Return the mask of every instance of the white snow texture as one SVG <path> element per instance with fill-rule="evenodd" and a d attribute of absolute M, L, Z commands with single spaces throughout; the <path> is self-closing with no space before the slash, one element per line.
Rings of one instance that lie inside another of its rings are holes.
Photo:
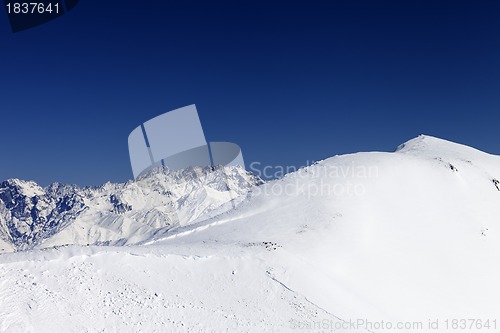
<path fill-rule="evenodd" d="M 428 136 L 420 136 L 403 144 L 393 153 L 380 152 L 358 153 L 333 157 L 261 186 L 258 179 L 237 168 L 231 168 L 227 178 L 234 195 L 228 199 L 228 189 L 209 185 L 209 179 L 193 186 L 193 177 L 174 188 L 172 179 L 159 172 L 126 184 L 106 184 L 101 189 L 65 190 L 81 197 L 83 205 L 70 205 L 69 217 L 58 223 L 65 226 L 44 234 L 30 243 L 29 250 L 0 254 L 0 332 L 419 332 L 457 332 L 452 319 L 473 319 L 489 325 L 489 329 L 469 326 L 459 332 L 500 332 L 500 158 L 469 147 Z M 23 223 L 17 216 L 33 207 L 33 197 L 45 198 L 40 206 L 51 212 L 58 203 L 43 196 L 51 190 L 17 180 L 1 186 L 23 199 L 24 204 L 15 206 L 11 201 L 0 205 L 2 249 L 23 250 L 22 237 L 15 243 L 15 232 L 7 228 L 9 215 L 16 228 L 28 235 L 35 222 Z M 171 205 L 180 210 L 178 223 L 172 222 L 163 191 L 171 187 Z M 429 328 L 429 321 L 439 321 L 439 330 Z M 368 325 L 348 325 L 363 320 Z M 393 328 L 381 327 L 382 321 Z"/>

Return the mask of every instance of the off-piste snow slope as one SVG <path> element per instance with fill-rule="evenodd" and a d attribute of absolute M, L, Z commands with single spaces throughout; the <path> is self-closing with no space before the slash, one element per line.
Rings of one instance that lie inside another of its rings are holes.
<path fill-rule="evenodd" d="M 400 145 L 395 153 L 375 152 L 336 156 L 255 188 L 247 195 L 238 199 L 236 207 L 217 216 L 172 229 L 165 235 L 144 241 L 142 245 L 116 247 L 72 246 L 0 255 L 0 331 L 15 332 L 384 332 L 500 332 L 500 157 L 484 153 L 469 147 L 426 136 L 421 136 Z M 465 329 L 458 328 L 461 319 L 469 320 Z"/>

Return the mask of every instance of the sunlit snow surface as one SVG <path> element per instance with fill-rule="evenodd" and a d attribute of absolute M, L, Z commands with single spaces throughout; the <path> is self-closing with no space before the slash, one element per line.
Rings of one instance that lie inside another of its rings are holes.
<path fill-rule="evenodd" d="M 494 181 L 500 179 L 500 158 L 471 148 L 431 137 L 421 136 L 401 145 L 395 153 L 360 153 L 333 157 L 276 181 L 257 187 L 247 196 L 239 199 L 236 208 L 200 222 L 179 227 L 166 234 L 143 241 L 141 245 L 119 247 L 73 246 L 0 255 L 0 331 L 13 332 L 329 332 L 340 322 L 361 319 L 377 322 L 421 321 L 424 326 L 420 332 L 433 332 L 425 327 L 429 320 L 441 320 L 439 332 L 456 331 L 444 329 L 444 320 L 465 318 L 495 321 L 497 326 L 484 331 L 500 333 L 500 192 Z M 460 332 L 480 332 L 484 330 L 471 329 Z"/>

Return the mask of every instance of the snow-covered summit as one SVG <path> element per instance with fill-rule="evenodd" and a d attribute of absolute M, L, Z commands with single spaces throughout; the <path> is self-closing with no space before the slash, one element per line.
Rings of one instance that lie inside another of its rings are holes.
<path fill-rule="evenodd" d="M 267 264 L 274 268 L 274 277 L 322 308 L 342 318 L 365 318 L 395 320 L 426 320 L 433 317 L 445 318 L 454 316 L 491 317 L 500 311 L 500 270 L 497 264 L 500 256 L 500 158 L 462 145 L 431 137 L 422 136 L 407 142 L 394 153 L 358 153 L 333 157 L 289 175 L 283 179 L 267 183 L 252 191 L 249 199 L 223 216 L 191 225 L 153 244 L 157 246 L 179 247 L 183 244 L 202 244 L 212 241 L 220 246 L 254 246 L 260 244 L 278 254 L 269 256 Z"/>
<path fill-rule="evenodd" d="M 485 159 L 490 158 L 499 159 L 499 156 L 492 155 L 466 145 L 453 142 L 427 135 L 419 135 L 419 136 L 408 141 L 398 146 L 395 152 L 417 155 L 423 157 L 451 157 L 469 160 L 473 158 Z"/>

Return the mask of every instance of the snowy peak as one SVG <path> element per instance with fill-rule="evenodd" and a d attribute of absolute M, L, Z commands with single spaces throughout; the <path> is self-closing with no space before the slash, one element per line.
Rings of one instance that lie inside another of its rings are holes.
<path fill-rule="evenodd" d="M 322 308 L 342 318 L 368 318 L 374 320 L 390 315 L 396 318 L 430 318 L 438 314 L 442 317 L 475 315 L 479 317 L 493 316 L 498 313 L 500 271 L 497 264 L 500 254 L 500 158 L 461 145 L 430 137 L 420 137 L 408 142 L 395 153 L 379 152 L 359 153 L 332 157 L 255 189 L 249 199 L 228 213 L 186 228 L 155 243 L 157 247 L 165 245 L 170 248 L 206 244 L 229 247 L 236 243 L 240 248 L 257 248 L 269 253 L 269 261 L 274 260 L 274 277 Z"/>
<path fill-rule="evenodd" d="M 39 185 L 32 181 L 25 181 L 17 179 L 10 179 L 5 181 L 0 184 L 0 190 L 7 193 L 11 193 L 13 195 L 22 195 L 27 197 L 40 196 L 45 194 L 44 190 Z"/>
<path fill-rule="evenodd" d="M 421 135 L 406 142 L 398 147 L 395 153 L 429 161 L 443 165 L 453 171 L 465 176 L 472 173 L 478 173 L 487 178 L 490 183 L 492 182 L 496 185 L 500 176 L 500 156 L 489 154 L 471 147 L 426 135 Z"/>
<path fill-rule="evenodd" d="M 426 135 L 419 135 L 419 136 L 408 141 L 398 146 L 396 150 L 397 153 L 403 153 L 417 155 L 424 157 L 435 156 L 441 155 L 442 156 L 453 156 L 459 158 L 480 158 L 484 156 L 491 156 L 498 157 L 465 145 Z"/>
<path fill-rule="evenodd" d="M 43 239 L 49 237 L 66 226 L 67 222 L 85 208 L 82 197 L 75 193 L 67 193 L 54 196 L 54 192 L 47 192 L 34 182 L 15 179 L 3 181 L 0 185 L 0 237 L 4 241 L 11 244 L 15 248 L 21 250 L 28 249 L 35 245 L 40 243 Z"/>

